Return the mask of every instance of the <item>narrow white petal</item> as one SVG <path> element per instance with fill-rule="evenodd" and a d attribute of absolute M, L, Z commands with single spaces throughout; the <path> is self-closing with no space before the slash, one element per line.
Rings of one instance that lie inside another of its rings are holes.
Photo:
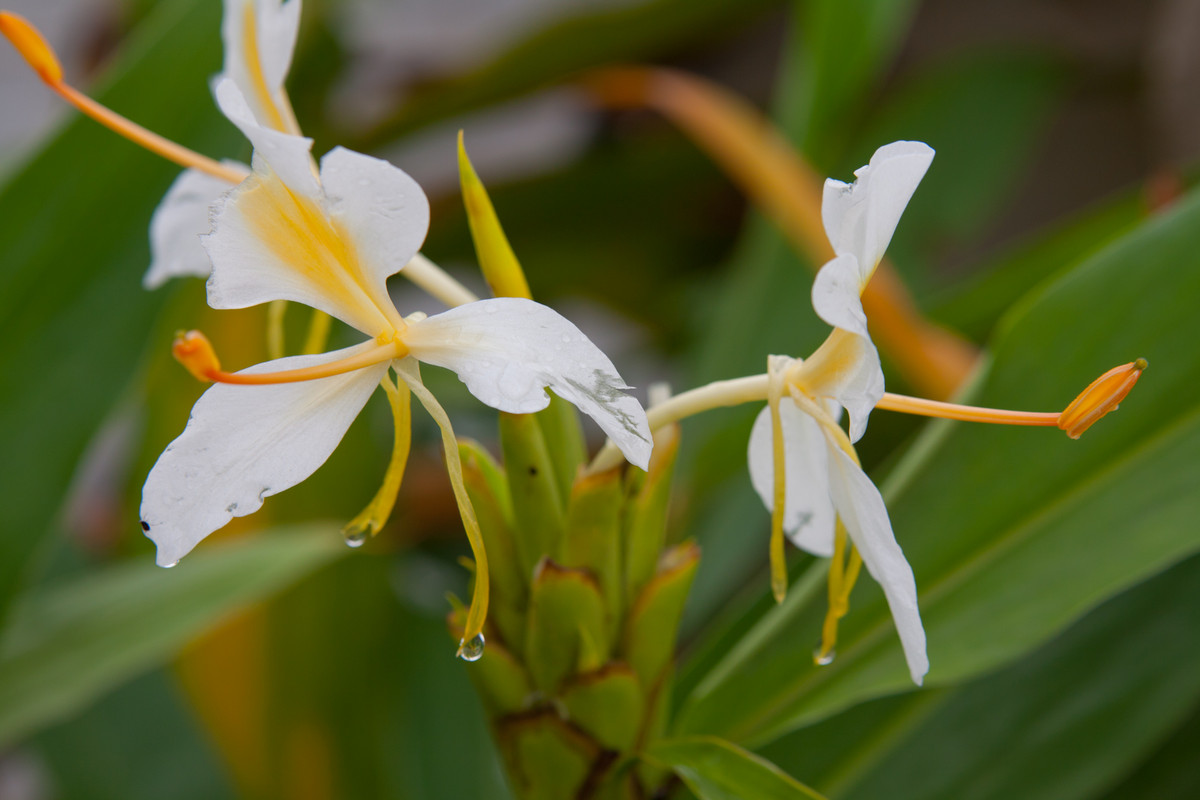
<path fill-rule="evenodd" d="M 263 160 L 293 192 L 313 200 L 319 196 L 319 185 L 311 156 L 312 139 L 286 133 L 261 124 L 256 117 L 245 95 L 232 79 L 224 77 L 217 80 L 213 90 L 217 102 L 223 114 L 240 129 L 253 145 L 255 157 Z"/>
<path fill-rule="evenodd" d="M 328 212 L 352 240 L 367 277 L 375 281 L 379 290 L 386 297 L 386 278 L 401 270 L 417 253 L 427 233 L 430 217 L 429 203 L 422 189 L 409 175 L 386 161 L 338 147 L 326 154 L 321 160 L 321 178 Z"/>
<path fill-rule="evenodd" d="M 833 553 L 834 513 L 830 495 L 825 438 L 818 424 L 786 397 L 779 406 L 785 445 L 786 497 L 784 530 L 797 547 L 819 556 L 828 557 Z M 769 511 L 773 511 L 774 464 L 772 454 L 771 422 L 769 408 L 764 408 L 757 417 L 751 432 L 748 450 L 748 463 L 752 484 Z"/>
<path fill-rule="evenodd" d="M 415 323 L 405 332 L 404 341 L 419 360 L 454 370 L 473 395 L 491 407 L 511 413 L 533 413 L 548 406 L 547 386 L 596 421 L 632 464 L 647 469 L 652 443 L 646 414 L 637 400 L 623 392 L 627 387 L 608 358 L 578 328 L 553 310 L 530 300 L 515 298 L 494 298 L 471 303 Z"/>
<path fill-rule="evenodd" d="M 851 185 L 830 178 L 825 185 L 822 207 L 822 215 L 827 235 L 836 253 L 853 255 L 858 259 L 860 291 L 874 271 L 889 243 L 903 211 L 931 163 L 935 151 L 921 142 L 899 141 L 880 147 L 872 157 L 869 164 L 856 171 L 856 181 Z"/>
<path fill-rule="evenodd" d="M 837 445 L 828 445 L 830 469 L 829 480 L 834 505 L 852 541 L 862 556 L 864 564 L 883 590 L 892 613 L 912 679 L 916 684 L 921 685 L 929 667 L 926 649 L 926 639 L 919 613 L 915 580 L 912 570 L 895 538 L 883 499 L 869 477 Z"/>
<path fill-rule="evenodd" d="M 285 110 L 281 92 L 290 66 L 298 32 L 301 10 L 301 0 L 286 2 L 279 0 L 225 0 L 222 33 L 224 48 L 224 65 L 222 76 L 233 80 L 245 96 L 258 122 L 265 127 L 273 127 L 279 115 L 291 113 Z"/>
<path fill-rule="evenodd" d="M 826 263 L 818 273 L 812 286 L 812 300 L 814 309 L 820 318 L 831 326 L 843 329 L 869 339 L 866 316 L 862 307 L 860 296 L 859 276 L 860 272 L 857 258 L 850 254 L 842 254 Z"/>
<path fill-rule="evenodd" d="M 389 362 L 384 363 L 341 375 L 309 381 L 263 386 L 214 385 L 197 401 L 184 432 L 168 446 L 150 472 L 143 490 L 141 517 L 145 534 L 157 544 L 157 563 L 166 566 L 174 564 L 204 538 L 236 517 L 256 512 L 265 498 L 300 483 L 325 462 L 386 372 Z M 291 357 L 260 364 L 242 372 L 257 373 L 300 368 L 331 362 L 375 346 L 373 341 L 358 346 L 319 355 Z"/>
<path fill-rule="evenodd" d="M 151 219 L 150 232 L 151 266 L 142 280 L 146 289 L 156 288 L 171 278 L 185 276 L 207 277 L 211 271 L 211 264 L 199 237 L 209 232 L 211 227 L 209 209 L 222 193 L 232 188 L 227 182 L 195 169 L 184 170 L 170 187 Z M 224 162 L 229 166 L 242 166 L 232 162 Z"/>

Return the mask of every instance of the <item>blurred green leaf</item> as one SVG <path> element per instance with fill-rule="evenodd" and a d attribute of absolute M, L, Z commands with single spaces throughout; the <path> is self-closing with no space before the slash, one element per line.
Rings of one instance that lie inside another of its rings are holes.
<path fill-rule="evenodd" d="M 822 800 L 822 795 L 800 783 L 766 760 L 729 742 L 712 737 L 687 737 L 657 741 L 642 754 L 652 762 L 671 768 L 700 800 L 787 800 L 791 798 L 808 798 L 812 800 Z"/>
<path fill-rule="evenodd" d="M 0 235 L 5 261 L 0 273 L 0 369 L 8 378 L 0 398 L 0 441 L 4 441 L 0 508 L 0 615 L 28 575 L 29 563 L 46 538 L 79 455 L 136 369 L 156 309 L 166 295 L 142 290 L 139 279 L 149 264 L 147 229 L 155 205 L 178 169 L 78 116 L 0 191 Z M 162 3 L 126 46 L 97 95 L 101 101 L 166 136 L 215 156 L 225 155 L 239 139 L 235 129 L 218 115 L 208 94 L 208 78 L 219 66 L 219 4 L 192 0 Z"/>
<path fill-rule="evenodd" d="M 526 647 L 526 663 L 537 687 L 546 692 L 555 692 L 562 680 L 576 671 L 590 671 L 599 667 L 607 658 L 610 624 L 601 588 L 589 571 L 563 567 L 546 557 L 536 568 L 531 589 L 527 620 Z"/>
<path fill-rule="evenodd" d="M 642 725 L 645 708 L 645 695 L 633 671 L 621 662 L 611 662 L 598 670 L 575 678 L 564 687 L 560 698 L 570 720 L 579 726 L 605 748 L 623 752 L 632 748 Z"/>
<path fill-rule="evenodd" d="M 839 798 L 921 798 L 925 800 L 997 800 L 1010 797 L 1072 800 L 1092 797 L 1126 773 L 1187 716 L 1200 697 L 1200 637 L 1192 636 L 1194 610 L 1200 601 L 1200 560 L 1195 557 L 1105 603 L 1044 647 L 998 673 L 951 690 L 933 690 L 874 702 L 786 737 L 767 747 L 762 754 Z"/>
<path fill-rule="evenodd" d="M 1192 268 L 1200 251 L 1200 195 L 1193 195 L 1168 214 L 1153 219 L 1022 304 L 1008 318 L 994 346 L 994 361 L 974 399 L 982 405 L 1011 408 L 1061 409 L 1081 387 L 1109 367 L 1141 355 L 1155 364 L 1121 413 L 1104 421 L 1078 442 L 1064 441 L 1057 432 L 936 423 L 885 486 L 895 530 L 915 571 L 930 648 L 930 685 L 959 680 L 1014 658 L 1053 634 L 1093 605 L 1192 552 L 1200 543 L 1193 521 L 1200 512 L 1200 417 L 1193 379 L 1200 367 L 1200 321 L 1190 299 L 1200 293 L 1200 269 Z M 779 630 L 730 656 L 737 666 L 699 688 L 685 713 L 684 730 L 719 734 L 760 743 L 860 700 L 910 688 L 891 619 L 875 584 L 860 582 L 840 638 L 837 658 L 831 666 L 814 667 L 811 654 L 824 609 L 810 606 L 783 622 L 771 613 L 761 622 Z"/>
<path fill-rule="evenodd" d="M 65 585 L 39 589 L 19 601 L 0 645 L 0 742 L 9 742 L 66 716 L 127 679 L 170 658 L 183 644 L 247 604 L 265 597 L 346 552 L 335 525 L 309 525 L 202 548 L 168 572 L 145 560 L 111 566 Z"/>
<path fill-rule="evenodd" d="M 642 0 L 635 3 L 588 11 L 550 23 L 490 61 L 462 75 L 416 87 L 400 110 L 353 147 L 367 150 L 414 129 L 484 105 L 498 102 L 552 84 L 587 68 L 614 62 L 644 59 L 717 34 L 727 35 L 730 28 L 754 19 L 767 9 L 780 4 L 778 0 Z"/>

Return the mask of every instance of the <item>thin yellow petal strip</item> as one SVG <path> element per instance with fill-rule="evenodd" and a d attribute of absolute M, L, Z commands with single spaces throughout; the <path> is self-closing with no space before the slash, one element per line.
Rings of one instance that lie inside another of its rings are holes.
<path fill-rule="evenodd" d="M 784 388 L 786 371 L 791 359 L 771 355 L 768 360 L 768 407 L 770 411 L 772 435 L 773 489 L 772 523 L 769 552 L 772 592 L 777 603 L 782 603 L 786 596 L 788 578 L 785 551 L 784 522 L 786 507 L 786 470 L 785 443 L 780 408 Z"/>
<path fill-rule="evenodd" d="M 475 562 L 475 578 L 473 595 L 458 652 L 459 657 L 472 661 L 476 660 L 482 655 L 483 639 L 482 631 L 487 615 L 489 595 L 489 568 L 482 535 L 464 483 L 458 444 L 447 414 L 421 380 L 418 363 L 413 358 L 396 364 L 396 371 L 438 425 L 442 435 L 447 470 Z"/>
<path fill-rule="evenodd" d="M 495 296 L 531 299 L 531 293 L 523 271 L 504 233 L 489 197 L 466 153 L 461 129 L 458 135 L 458 156 L 462 193 L 473 241 L 483 274 Z"/>
<path fill-rule="evenodd" d="M 1101 418 L 1119 407 L 1119 403 L 1125 398 L 1148 366 L 1147 359 L 1139 358 L 1133 362 L 1113 368 L 1089 385 L 1059 416 L 1057 424 L 1071 439 L 1078 439 L 1080 435 Z"/>
<path fill-rule="evenodd" d="M 202 381 L 242 385 L 266 385 L 306 381 L 343 374 L 385 361 L 402 358 L 408 355 L 408 349 L 401 341 L 394 339 L 380 342 L 374 347 L 349 357 L 318 366 L 264 373 L 231 373 L 223 371 L 211 343 L 199 330 L 178 333 L 172 347 L 173 356 L 190 371 L 193 376 Z"/>
<path fill-rule="evenodd" d="M 37 29 L 24 18 L 9 12 L 0 12 L 0 31 L 48 86 L 65 100 L 83 113 L 127 139 L 185 168 L 194 168 L 236 185 L 248 174 L 204 156 L 154 133 L 116 113 L 88 97 L 64 82 L 60 64 L 52 49 Z"/>
<path fill-rule="evenodd" d="M 394 438 L 392 454 L 381 486 L 366 508 L 344 527 L 343 533 L 348 543 L 357 544 L 378 533 L 391 515 L 404 475 L 411 446 L 411 392 L 404 382 L 394 383 L 389 376 L 380 383 L 388 398 L 394 422 Z"/>
<path fill-rule="evenodd" d="M 650 108 L 674 122 L 714 159 L 756 205 L 772 218 L 795 247 L 816 268 L 835 257 L 821 221 L 821 180 L 761 113 L 738 97 L 707 81 L 678 71 L 640 67 L 603 69 L 589 74 L 583 84 L 601 103 L 614 108 Z M 978 354 L 976 348 L 962 337 L 925 319 L 890 263 L 883 260 L 861 297 L 873 336 L 908 380 L 925 392 L 938 398 L 950 397 L 972 371 Z"/>

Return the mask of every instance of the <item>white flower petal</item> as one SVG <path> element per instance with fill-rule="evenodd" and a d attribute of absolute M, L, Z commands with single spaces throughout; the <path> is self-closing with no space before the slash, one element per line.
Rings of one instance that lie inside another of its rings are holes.
<path fill-rule="evenodd" d="M 833 327 L 843 329 L 869 339 L 866 316 L 861 305 L 859 279 L 859 263 L 852 254 L 842 254 L 826 263 L 818 273 L 812 286 L 812 301 L 814 309 L 820 318 Z"/>
<path fill-rule="evenodd" d="M 818 423 L 785 397 L 780 404 L 780 415 L 784 436 L 786 492 L 784 530 L 796 546 L 815 555 L 826 557 L 833 555 L 834 512 L 830 495 L 825 438 Z M 764 406 L 753 425 L 748 448 L 748 463 L 752 484 L 769 511 L 774 511 L 774 468 L 770 409 Z"/>
<path fill-rule="evenodd" d="M 262 159 L 293 192 L 310 199 L 318 198 L 320 189 L 311 155 L 312 139 L 290 134 L 265 126 L 258 121 L 245 96 L 236 83 L 230 78 L 219 78 L 213 90 L 218 105 L 224 115 L 240 129 L 253 145 L 256 159 Z"/>
<path fill-rule="evenodd" d="M 154 213 L 150 225 L 150 243 L 152 263 L 143 280 L 146 289 L 155 289 L 171 278 L 185 276 L 207 277 L 211 271 L 211 263 L 198 237 L 211 231 L 210 206 L 231 186 L 225 181 L 195 169 L 187 169 L 178 176 Z M 224 161 L 225 166 L 249 170 L 236 162 Z"/>
<path fill-rule="evenodd" d="M 596 421 L 631 463 L 646 470 L 652 446 L 647 418 L 639 402 L 622 391 L 627 388 L 609 359 L 578 328 L 553 310 L 530 300 L 515 298 L 495 298 L 470 303 L 410 325 L 403 339 L 418 360 L 454 370 L 473 395 L 491 407 L 510 413 L 533 413 L 548 406 L 547 386 Z"/>
<path fill-rule="evenodd" d="M 184 432 L 165 449 L 146 480 L 140 514 L 146 535 L 158 545 L 157 562 L 165 567 L 174 564 L 210 533 L 225 525 L 232 517 L 248 515 L 261 507 L 264 498 L 285 490 L 307 478 L 328 458 L 387 370 L 388 361 L 378 365 L 323 379 L 265 386 L 213 385 L 196 403 Z M 260 364 L 242 372 L 257 373 L 300 368 L 334 361 L 375 346 L 373 341 L 325 354 L 291 357 Z"/>
<path fill-rule="evenodd" d="M 422 189 L 409 175 L 386 161 L 338 147 L 326 154 L 321 160 L 321 180 L 329 213 L 350 237 L 369 277 L 376 281 L 378 290 L 386 297 L 386 278 L 401 270 L 419 250 L 428 230 L 430 217 L 429 203 Z"/>
<path fill-rule="evenodd" d="M 283 129 L 280 117 L 291 116 L 282 94 L 283 84 L 290 66 L 298 32 L 301 10 L 300 0 L 285 3 L 280 0 L 225 0 L 222 33 L 224 48 L 224 68 L 221 76 L 233 80 L 246 98 L 258 122 L 265 127 Z"/>
<path fill-rule="evenodd" d="M 269 170 L 256 169 L 252 175 L 218 201 L 213 210 L 213 232 L 201 239 L 213 265 L 208 284 L 208 303 L 215 308 L 241 308 L 276 300 L 296 301 L 329 313 L 372 337 L 391 330 L 399 321 L 379 268 L 360 257 L 360 246 L 352 237 L 353 231 L 329 217 L 323 195 L 313 200 L 297 195 Z"/>
<path fill-rule="evenodd" d="M 890 241 L 903 211 L 932 161 L 935 152 L 922 142 L 899 141 L 879 148 L 872 157 L 869 164 L 856 171 L 856 180 L 852 185 L 831 179 L 826 181 L 822 206 L 822 215 L 827 235 L 837 255 L 850 254 L 858 259 L 860 291 L 876 268 Z"/>
<path fill-rule="evenodd" d="M 882 497 L 867 475 L 835 443 L 828 444 L 830 468 L 829 481 L 834 505 L 852 541 L 862 556 L 864 565 L 883 590 L 893 616 L 913 681 L 920 686 L 929 667 L 926 649 L 926 639 L 919 613 L 915 580 L 912 570 L 894 536 Z"/>

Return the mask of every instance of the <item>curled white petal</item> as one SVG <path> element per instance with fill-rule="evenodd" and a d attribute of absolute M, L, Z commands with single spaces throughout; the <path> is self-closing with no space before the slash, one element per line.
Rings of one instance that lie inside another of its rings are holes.
<path fill-rule="evenodd" d="M 197 401 L 184 432 L 168 446 L 150 472 L 143 490 L 141 513 L 143 530 L 157 545 L 157 563 L 166 566 L 174 564 L 204 538 L 236 517 L 252 513 L 262 505 L 263 499 L 300 483 L 325 462 L 386 372 L 388 361 L 359 370 L 316 380 L 262 386 L 214 385 Z M 242 373 L 258 373 L 301 368 L 335 361 L 376 345 L 372 341 L 357 346 L 320 355 L 296 356 L 256 365 Z"/>
<path fill-rule="evenodd" d="M 210 207 L 223 193 L 231 188 L 228 182 L 195 169 L 187 169 L 178 176 L 154 213 L 150 225 L 151 266 L 144 277 L 143 284 L 147 289 L 156 288 L 171 278 L 186 276 L 207 277 L 211 271 L 211 264 L 199 237 L 210 232 Z M 250 171 L 237 162 L 225 161 L 224 165 Z"/>
<path fill-rule="evenodd" d="M 406 173 L 386 161 L 338 147 L 322 157 L 320 173 L 327 211 L 351 240 L 368 278 L 374 281 L 378 290 L 386 297 L 386 278 L 401 270 L 417 253 L 428 231 L 430 216 L 428 200 L 419 185 Z"/>
<path fill-rule="evenodd" d="M 512 413 L 533 413 L 548 406 L 547 386 L 596 421 L 632 464 L 647 469 L 652 443 L 646 414 L 636 399 L 624 392 L 627 388 L 610 360 L 579 329 L 552 309 L 524 298 L 494 298 L 467 304 L 411 325 L 404 335 L 404 342 L 419 360 L 453 370 L 476 397 L 493 408 Z"/>
<path fill-rule="evenodd" d="M 851 441 L 857 442 L 865 432 L 871 412 L 885 393 L 884 378 L 877 351 L 870 339 L 839 329 L 832 333 L 816 352 L 802 363 L 790 378 L 808 395 L 833 401 L 847 411 L 850 419 L 849 432 Z"/>
<path fill-rule="evenodd" d="M 308 198 L 316 198 L 319 193 L 319 185 L 311 156 L 312 139 L 287 133 L 261 124 L 256 117 L 245 95 L 232 79 L 224 77 L 218 79 L 213 90 L 218 105 L 224 115 L 240 129 L 253 145 L 255 158 L 264 161 L 293 192 Z"/>
<path fill-rule="evenodd" d="M 785 397 L 779 406 L 784 438 L 786 491 L 784 530 L 796 546 L 815 555 L 826 557 L 833 555 L 834 514 L 830 493 L 825 438 L 818 423 Z M 755 420 L 748 445 L 748 462 L 752 484 L 769 511 L 774 511 L 774 468 L 770 411 L 765 407 Z"/>
<path fill-rule="evenodd" d="M 836 253 L 853 255 L 858 260 L 860 292 L 876 268 L 891 239 L 902 213 L 928 168 L 934 155 L 932 148 L 922 142 L 898 141 L 877 149 L 869 163 L 855 172 L 857 180 L 851 185 L 832 179 L 826 180 L 822 206 L 822 216 L 827 235 Z"/>
<path fill-rule="evenodd" d="M 929 667 L 925 635 L 919 612 L 915 580 L 912 570 L 895 538 L 883 499 L 867 475 L 836 444 L 828 446 L 830 470 L 829 475 L 831 493 L 836 510 L 869 572 L 882 588 L 892 613 L 912 679 L 916 684 L 921 685 Z"/>

